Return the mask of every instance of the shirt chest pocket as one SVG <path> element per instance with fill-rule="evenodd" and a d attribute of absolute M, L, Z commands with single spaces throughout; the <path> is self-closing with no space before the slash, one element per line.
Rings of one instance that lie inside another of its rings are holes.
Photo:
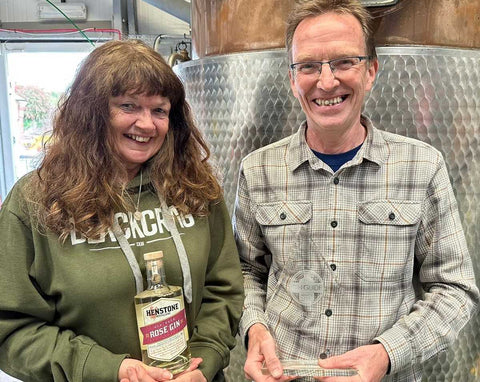
<path fill-rule="evenodd" d="M 398 281 L 410 277 L 413 267 L 413 256 L 416 236 L 421 215 L 421 203 L 415 201 L 401 200 L 374 200 L 360 203 L 358 207 L 359 231 L 361 240 L 361 249 L 357 255 L 358 273 L 361 278 L 366 281 L 378 281 L 387 282 Z"/>
<path fill-rule="evenodd" d="M 267 226 L 281 226 L 306 223 L 311 219 L 312 213 L 312 205 L 311 201 L 305 200 L 300 201 L 283 201 L 262 203 L 258 204 L 258 208 L 256 212 L 256 219 L 260 225 Z"/>
<path fill-rule="evenodd" d="M 281 253 L 286 249 L 285 245 L 291 244 L 298 240 L 298 235 L 302 226 L 310 221 L 312 217 L 312 202 L 308 200 L 297 200 L 293 201 L 280 201 L 261 203 L 258 204 L 255 216 L 257 221 L 261 227 L 265 239 L 272 253 Z"/>

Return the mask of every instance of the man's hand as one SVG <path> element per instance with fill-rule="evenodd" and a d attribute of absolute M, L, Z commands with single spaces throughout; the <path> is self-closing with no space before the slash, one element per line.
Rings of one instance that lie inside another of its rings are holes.
<path fill-rule="evenodd" d="M 321 367 L 326 368 L 344 369 L 351 368 L 358 371 L 358 375 L 347 377 L 327 377 L 315 378 L 321 381 L 328 382 L 379 382 L 386 375 L 389 364 L 389 356 L 382 344 L 378 344 L 366 345 L 345 353 L 339 356 L 335 356 L 318 362 Z"/>
<path fill-rule="evenodd" d="M 263 382 L 284 381 L 292 379 L 292 377 L 283 376 L 283 368 L 276 354 L 275 347 L 275 341 L 264 325 L 260 324 L 253 324 L 248 331 L 248 346 L 247 357 L 244 369 L 246 378 L 258 382 Z M 261 371 L 264 361 L 268 370 L 269 374 L 263 374 Z"/>
<path fill-rule="evenodd" d="M 165 369 L 149 366 L 136 359 L 130 359 L 128 358 L 123 360 L 120 366 L 118 377 L 120 382 L 158 382 L 171 380 L 173 377 L 172 373 Z M 189 368 L 175 377 L 178 377 L 193 371 L 197 369 L 202 360 L 199 358 L 192 358 Z M 204 379 L 202 381 L 199 377 L 194 379 L 182 379 L 182 381 L 188 381 L 205 382 L 202 372 L 199 372 Z"/>

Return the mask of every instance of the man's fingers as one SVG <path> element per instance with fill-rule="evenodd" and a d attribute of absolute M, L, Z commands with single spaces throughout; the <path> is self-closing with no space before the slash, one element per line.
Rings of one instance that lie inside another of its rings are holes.
<path fill-rule="evenodd" d="M 281 364 L 278 358 L 274 355 L 269 357 L 265 357 L 265 364 L 267 368 L 271 375 L 275 378 L 279 378 L 283 373 L 283 369 Z"/>
<path fill-rule="evenodd" d="M 334 368 L 345 369 L 354 367 L 352 358 L 344 355 L 341 356 L 336 356 L 325 359 L 319 359 L 318 362 L 319 366 L 325 368 Z"/>
<path fill-rule="evenodd" d="M 262 341 L 261 346 L 261 353 L 263 354 L 265 366 L 266 366 L 270 374 L 275 378 L 279 378 L 283 373 L 283 369 L 281 364 L 276 354 L 276 347 L 273 339 L 270 335 L 266 340 Z"/>

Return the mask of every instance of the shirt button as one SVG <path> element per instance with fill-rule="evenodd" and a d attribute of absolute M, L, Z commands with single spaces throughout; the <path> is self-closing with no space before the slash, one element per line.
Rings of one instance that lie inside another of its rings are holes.
<path fill-rule="evenodd" d="M 329 224 L 331 224 L 331 227 L 336 228 L 338 224 L 338 222 L 334 220 L 335 221 L 333 221 Z"/>
<path fill-rule="evenodd" d="M 326 309 L 325 314 L 327 317 L 330 317 L 333 313 L 331 309 Z"/>
<path fill-rule="evenodd" d="M 339 182 L 339 178 L 337 177 L 336 176 L 333 180 L 333 181 L 336 186 Z"/>
<path fill-rule="evenodd" d="M 393 212 L 389 214 L 389 218 L 390 220 L 394 220 L 396 217 L 396 216 Z"/>
<path fill-rule="evenodd" d="M 323 352 L 323 353 L 320 354 L 320 359 L 326 359 L 327 358 L 327 354 Z"/>
<path fill-rule="evenodd" d="M 334 264 L 330 264 L 330 268 L 334 271 L 336 270 L 336 265 Z"/>
<path fill-rule="evenodd" d="M 283 220 L 287 219 L 286 218 L 286 215 L 283 211 L 280 215 L 280 219 Z"/>

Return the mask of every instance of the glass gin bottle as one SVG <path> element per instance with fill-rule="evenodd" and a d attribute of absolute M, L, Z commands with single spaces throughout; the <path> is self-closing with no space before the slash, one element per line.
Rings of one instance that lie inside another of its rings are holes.
<path fill-rule="evenodd" d="M 180 373 L 189 367 L 191 357 L 188 342 L 188 333 L 182 287 L 167 285 L 163 265 L 163 251 L 157 251 L 144 254 L 146 265 L 148 288 L 135 296 L 135 306 L 142 357 L 142 361 L 148 365 L 167 369 L 174 374 Z"/>

